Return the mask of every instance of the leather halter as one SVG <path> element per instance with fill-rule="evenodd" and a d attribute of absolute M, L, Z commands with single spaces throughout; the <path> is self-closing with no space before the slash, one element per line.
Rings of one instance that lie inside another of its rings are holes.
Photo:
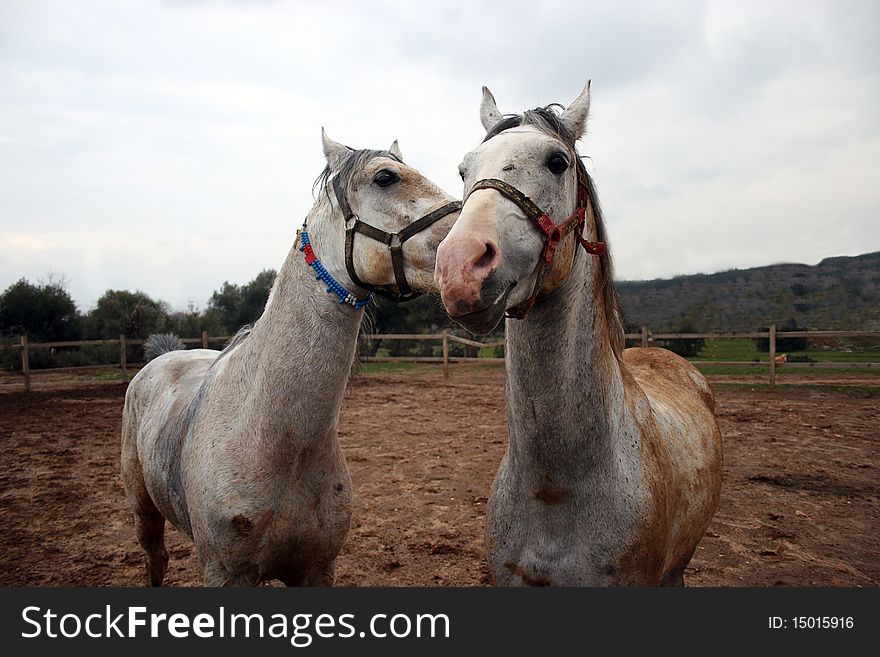
<path fill-rule="evenodd" d="M 475 183 L 468 194 L 481 189 L 494 189 L 519 207 L 530 220 L 534 222 L 543 234 L 544 244 L 539 265 L 538 274 L 532 294 L 523 302 L 507 311 L 506 317 L 514 319 L 523 319 L 535 303 L 547 274 L 552 266 L 556 250 L 560 242 L 570 233 L 574 231 L 577 239 L 586 252 L 592 255 L 600 256 L 606 253 L 606 243 L 585 240 L 582 235 L 585 224 L 586 211 L 590 202 L 588 191 L 587 174 L 581 162 L 577 161 L 578 185 L 577 206 L 573 214 L 561 224 L 557 224 L 527 196 L 513 185 L 498 179 L 483 179 Z"/>
<path fill-rule="evenodd" d="M 402 247 L 405 241 L 429 227 L 444 217 L 461 209 L 462 203 L 458 201 L 451 202 L 430 212 L 424 216 L 406 226 L 397 233 L 391 233 L 362 222 L 352 210 L 342 189 L 338 178 L 333 178 L 333 189 L 346 222 L 345 261 L 347 272 L 353 283 L 363 289 L 376 293 L 396 301 L 407 301 L 423 294 L 411 288 L 405 278 Z M 397 290 L 395 291 L 386 286 L 373 285 L 363 282 L 356 273 L 353 260 L 354 237 L 357 232 L 388 246 L 395 278 Z M 347 226 L 352 219 L 352 224 Z"/>

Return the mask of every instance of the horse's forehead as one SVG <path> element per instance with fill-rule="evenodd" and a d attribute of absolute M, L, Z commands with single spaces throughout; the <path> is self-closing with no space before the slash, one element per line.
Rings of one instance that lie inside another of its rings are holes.
<path fill-rule="evenodd" d="M 484 145 L 503 145 L 509 147 L 516 145 L 542 144 L 558 140 L 535 126 L 528 125 L 526 126 L 518 126 L 504 131 L 486 141 Z"/>
<path fill-rule="evenodd" d="M 436 185 L 417 169 L 395 159 L 383 156 L 378 156 L 373 158 L 365 164 L 362 170 L 362 175 L 367 179 L 372 178 L 378 170 L 387 169 L 397 172 L 400 176 L 402 184 L 394 187 L 393 192 L 400 194 L 416 194 L 426 198 L 430 198 L 445 194 Z M 370 189 L 368 186 L 362 189 Z"/>
<path fill-rule="evenodd" d="M 507 157 L 513 154 L 525 154 L 544 147 L 549 143 L 558 142 L 559 140 L 547 134 L 534 126 L 518 126 L 504 131 L 493 137 L 482 144 L 471 154 L 479 160 L 492 160 Z"/>
<path fill-rule="evenodd" d="M 510 128 L 498 134 L 498 136 L 516 134 L 529 133 L 542 136 L 547 136 L 545 132 L 542 131 L 534 125 L 523 125 Z"/>
<path fill-rule="evenodd" d="M 363 166 L 363 171 L 370 175 L 383 168 L 391 168 L 395 170 L 412 170 L 410 167 L 395 159 L 383 156 L 378 156 L 371 159 Z"/>

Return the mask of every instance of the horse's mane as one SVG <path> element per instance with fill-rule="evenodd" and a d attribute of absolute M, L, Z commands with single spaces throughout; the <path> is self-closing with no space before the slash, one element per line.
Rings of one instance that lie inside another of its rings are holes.
<path fill-rule="evenodd" d="M 239 329 L 227 342 L 220 353 L 212 364 L 211 367 L 215 365 L 246 339 L 253 329 L 253 325 L 249 324 L 246 324 Z"/>
<path fill-rule="evenodd" d="M 604 224 L 604 219 L 593 179 L 586 170 L 576 147 L 576 137 L 563 123 L 555 108 L 562 108 L 557 103 L 529 110 L 520 115 L 507 115 L 487 132 L 484 142 L 506 130 L 521 126 L 534 126 L 543 132 L 560 140 L 575 153 L 577 166 L 586 183 L 586 189 L 596 229 L 596 240 L 607 243 L 607 235 Z M 609 248 L 599 259 L 600 280 L 598 284 L 603 301 L 604 312 L 613 351 L 619 359 L 624 346 L 624 330 L 619 298 L 613 282 L 613 264 Z"/>

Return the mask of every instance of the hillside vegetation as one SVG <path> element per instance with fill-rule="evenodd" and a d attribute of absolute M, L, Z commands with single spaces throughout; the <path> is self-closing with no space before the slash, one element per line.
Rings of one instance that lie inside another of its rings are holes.
<path fill-rule="evenodd" d="M 620 295 L 625 319 L 628 327 L 649 326 L 653 332 L 680 330 L 683 325 L 699 331 L 743 331 L 759 329 L 775 322 L 780 328 L 796 326 L 811 329 L 880 330 L 880 251 L 853 257 L 835 257 L 822 260 L 818 265 L 780 264 L 753 268 L 646 281 L 618 281 L 616 285 Z"/>

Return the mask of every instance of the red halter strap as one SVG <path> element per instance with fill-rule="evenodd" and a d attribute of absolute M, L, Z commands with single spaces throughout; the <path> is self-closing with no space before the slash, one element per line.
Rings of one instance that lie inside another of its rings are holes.
<path fill-rule="evenodd" d="M 467 196 L 480 189 L 494 189 L 517 205 L 537 226 L 544 234 L 544 243 L 536 281 L 532 293 L 528 299 L 508 311 L 506 316 L 515 319 L 523 319 L 535 303 L 547 274 L 551 268 L 558 245 L 568 234 L 574 231 L 579 244 L 591 255 L 600 256 L 606 254 L 606 243 L 586 240 L 582 237 L 589 200 L 586 183 L 580 170 L 578 176 L 578 199 L 577 206 L 573 214 L 561 224 L 557 224 L 527 196 L 511 184 L 498 179 L 483 179 L 474 184 Z"/>

